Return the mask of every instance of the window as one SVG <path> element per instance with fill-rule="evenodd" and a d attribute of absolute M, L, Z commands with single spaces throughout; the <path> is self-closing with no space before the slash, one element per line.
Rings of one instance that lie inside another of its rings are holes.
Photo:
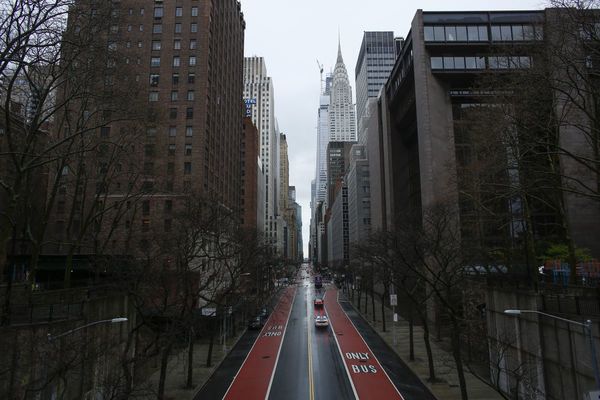
<path fill-rule="evenodd" d="M 156 128 L 148 128 L 147 131 L 147 136 L 150 137 L 155 137 L 156 135 Z"/>
<path fill-rule="evenodd" d="M 446 26 L 445 29 L 445 37 L 446 41 L 456 41 L 456 27 L 454 26 Z"/>
<path fill-rule="evenodd" d="M 443 62 L 442 57 L 431 57 L 431 69 L 443 69 Z"/>
<path fill-rule="evenodd" d="M 142 215 L 150 215 L 150 201 L 148 200 L 144 200 L 142 203 Z"/>
<path fill-rule="evenodd" d="M 512 39 L 512 33 L 511 26 L 506 25 L 502 25 L 500 29 L 501 29 L 501 40 L 504 41 L 511 41 Z"/>
<path fill-rule="evenodd" d="M 192 154 L 192 144 L 186 144 L 185 147 L 185 155 L 187 156 L 191 156 Z"/>
<path fill-rule="evenodd" d="M 175 50 L 180 50 L 181 48 L 181 40 L 177 39 L 178 40 L 174 40 L 174 46 L 173 46 Z"/>
<path fill-rule="evenodd" d="M 179 67 L 180 65 L 180 57 L 178 56 L 174 56 L 173 59 L 173 66 L 175 67 Z"/>
<path fill-rule="evenodd" d="M 146 144 L 144 148 L 145 154 L 145 156 L 151 157 L 155 155 L 155 148 L 153 144 Z"/>
<path fill-rule="evenodd" d="M 191 23 L 190 26 L 190 31 L 193 33 L 197 32 L 197 23 Z"/>
<path fill-rule="evenodd" d="M 176 7 L 175 12 L 175 16 L 177 17 L 181 17 L 183 14 L 182 7 Z"/>
<path fill-rule="evenodd" d="M 148 232 L 150 229 L 150 223 L 149 219 L 143 219 L 142 222 L 142 231 L 144 232 Z"/>
<path fill-rule="evenodd" d="M 189 56 L 189 66 L 195 66 L 196 64 L 196 56 Z"/>
<path fill-rule="evenodd" d="M 465 26 L 457 26 L 456 29 L 456 40 L 459 41 L 467 41 L 467 27 Z"/>
<path fill-rule="evenodd" d="M 173 204 L 172 200 L 165 200 L 164 207 L 164 211 L 168 213 L 172 212 Z"/>
<path fill-rule="evenodd" d="M 174 137 L 176 136 L 176 132 L 177 130 L 175 126 L 171 126 L 168 131 L 169 137 Z"/>
<path fill-rule="evenodd" d="M 149 82 L 151 86 L 157 86 L 159 83 L 159 74 L 150 74 L 150 82 Z"/>
<path fill-rule="evenodd" d="M 143 16 L 144 14 L 144 8 L 140 8 L 140 15 Z"/>
<path fill-rule="evenodd" d="M 195 7 L 195 6 L 191 8 L 191 16 L 198 16 L 198 7 Z"/>
<path fill-rule="evenodd" d="M 144 30 L 143 24 L 140 24 L 139 27 L 139 31 L 141 32 L 145 31 Z"/>
<path fill-rule="evenodd" d="M 174 191 L 173 190 L 173 186 L 174 187 L 173 181 L 167 181 L 166 186 L 166 190 L 170 192 Z"/>
<path fill-rule="evenodd" d="M 157 34 L 162 33 L 162 24 L 154 24 L 153 27 L 153 33 Z"/>
<path fill-rule="evenodd" d="M 195 73 L 189 73 L 188 76 L 188 84 L 194 84 L 195 82 Z"/>
<path fill-rule="evenodd" d="M 193 135 L 193 127 L 191 126 L 186 126 L 186 137 L 192 137 Z"/>
<path fill-rule="evenodd" d="M 488 31 L 487 26 L 478 26 L 479 36 L 479 41 L 488 41 Z"/>
<path fill-rule="evenodd" d="M 174 175 L 174 165 L 176 165 L 172 162 L 169 162 L 167 165 L 167 174 L 170 175 Z"/>
<path fill-rule="evenodd" d="M 154 102 L 158 101 L 158 92 L 150 92 L 149 95 L 149 100 L 150 102 Z"/>
<path fill-rule="evenodd" d="M 154 164 L 153 162 L 145 162 L 144 165 L 144 174 L 150 175 L 148 174 L 153 174 Z"/>
<path fill-rule="evenodd" d="M 189 101 L 193 101 L 194 99 L 194 92 L 193 90 L 189 90 L 187 93 L 187 100 Z"/>
<path fill-rule="evenodd" d="M 172 76 L 172 84 L 174 85 L 178 85 L 179 81 L 179 75 L 178 73 L 174 73 Z"/>
<path fill-rule="evenodd" d="M 152 50 L 157 51 L 157 50 L 161 50 L 161 41 L 152 41 Z"/>
<path fill-rule="evenodd" d="M 163 7 L 155 7 L 154 10 L 154 18 L 162 18 L 164 14 L 164 11 Z"/>
<path fill-rule="evenodd" d="M 444 27 L 442 26 L 435 26 L 434 29 L 434 41 L 444 41 L 445 39 Z"/>
<path fill-rule="evenodd" d="M 186 110 L 186 119 L 192 119 L 193 117 L 193 108 L 189 107 Z"/>
<path fill-rule="evenodd" d="M 518 41 L 523 41 L 524 39 L 524 35 L 523 26 L 521 25 L 516 25 L 512 26 L 512 36 L 513 40 Z"/>
<path fill-rule="evenodd" d="M 169 115 L 170 119 L 176 119 L 177 117 L 177 109 L 175 108 L 171 108 L 169 111 Z"/>
<path fill-rule="evenodd" d="M 178 91 L 171 91 L 171 101 L 177 101 L 178 99 Z"/>
<path fill-rule="evenodd" d="M 160 57 L 152 57 L 151 60 L 151 67 L 159 67 L 160 65 Z"/>
<path fill-rule="evenodd" d="M 118 26 L 116 25 L 111 25 L 110 28 L 110 32 L 113 33 L 117 33 L 118 31 Z"/>
<path fill-rule="evenodd" d="M 181 27 L 181 23 L 176 23 L 175 26 L 175 33 L 181 33 L 182 29 Z"/>
<path fill-rule="evenodd" d="M 189 45 L 189 49 L 197 49 L 197 40 L 195 39 L 191 39 Z"/>
<path fill-rule="evenodd" d="M 110 134 L 110 127 L 101 127 L 100 130 L 100 137 L 104 138 L 108 138 Z M 3 129 L 2 128 L 2 133 L 0 133 L 1 136 L 3 133 Z"/>
<path fill-rule="evenodd" d="M 174 156 L 175 154 L 176 149 L 176 145 L 174 144 L 169 144 L 168 147 L 168 155 L 170 156 Z"/>
<path fill-rule="evenodd" d="M 477 26 L 468 26 L 467 29 L 467 37 L 469 41 L 479 41 L 479 31 Z"/>
<path fill-rule="evenodd" d="M 191 169 L 192 167 L 191 162 L 185 162 L 184 165 L 184 175 L 190 175 L 191 173 Z"/>

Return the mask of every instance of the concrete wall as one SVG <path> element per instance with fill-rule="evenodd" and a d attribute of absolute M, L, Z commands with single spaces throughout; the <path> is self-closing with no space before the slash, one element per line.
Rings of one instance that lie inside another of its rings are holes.
<path fill-rule="evenodd" d="M 498 378 L 499 385 L 506 392 L 515 395 L 518 377 L 520 398 L 551 399 L 582 399 L 587 392 L 595 388 L 595 384 L 589 340 L 583 327 L 576 324 L 572 324 L 534 313 L 530 313 L 513 316 L 504 313 L 505 309 L 537 310 L 579 322 L 592 318 L 594 343 L 597 349 L 600 344 L 598 333 L 600 312 L 597 293 L 589 293 L 567 296 L 563 294 L 537 294 L 531 291 L 517 291 L 514 287 L 490 288 L 486 298 L 487 312 L 488 334 L 490 346 L 491 375 Z"/>

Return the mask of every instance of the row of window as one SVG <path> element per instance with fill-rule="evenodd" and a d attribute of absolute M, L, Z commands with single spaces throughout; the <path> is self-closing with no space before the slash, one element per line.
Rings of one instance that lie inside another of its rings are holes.
<path fill-rule="evenodd" d="M 160 6 L 154 8 L 154 17 L 157 18 L 162 18 L 164 15 L 164 7 Z M 182 17 L 183 15 L 183 7 L 175 7 L 175 16 L 178 17 Z M 198 16 L 198 7 L 194 6 L 192 6 L 190 11 L 190 15 L 193 17 Z"/>
<path fill-rule="evenodd" d="M 158 74 L 150 74 L 149 77 L 149 84 L 152 86 L 158 86 L 160 82 L 160 75 Z M 195 82 L 195 73 L 191 72 L 193 73 L 188 73 L 188 77 L 187 82 L 189 84 L 194 84 Z M 172 84 L 174 85 L 178 85 L 179 83 L 179 75 L 178 73 L 174 73 L 173 75 L 172 73 Z"/>
<path fill-rule="evenodd" d="M 431 70 L 473 70 L 496 69 L 523 69 L 530 68 L 532 64 L 531 56 L 478 56 L 474 57 L 470 56 L 446 56 L 442 57 L 431 57 Z"/>
<path fill-rule="evenodd" d="M 152 102 L 157 102 L 159 99 L 159 92 L 157 91 L 153 91 L 149 92 L 149 101 Z M 186 100 L 189 101 L 193 101 L 195 96 L 195 94 L 194 90 L 188 90 Z M 174 101 L 178 100 L 178 91 L 172 91 L 171 94 L 171 100 Z"/>
<path fill-rule="evenodd" d="M 159 40 L 153 40 L 152 43 L 152 50 L 155 51 L 161 50 L 162 46 L 162 42 Z M 173 49 L 176 50 L 180 50 L 181 48 L 181 39 L 175 39 L 173 43 Z M 190 39 L 189 44 L 189 49 L 193 50 L 198 48 L 197 47 L 197 40 L 195 39 Z M 141 42 L 138 42 L 138 47 L 141 47 Z"/>
<path fill-rule="evenodd" d="M 152 32 L 155 34 L 159 34 L 163 33 L 163 25 L 160 23 L 157 23 L 153 24 Z M 198 31 L 198 23 L 193 22 L 191 23 L 190 24 L 190 32 L 193 33 L 197 33 Z M 178 34 L 182 33 L 182 24 L 177 22 L 174 26 L 174 31 L 177 35 Z M 143 25 L 140 25 L 140 31 L 143 31 Z"/>
<path fill-rule="evenodd" d="M 154 172 L 154 162 L 144 162 L 144 173 L 151 176 Z M 191 162 L 184 162 L 184 166 L 183 171 L 184 175 L 188 175 L 191 174 L 192 166 Z M 174 175 L 175 171 L 175 165 L 172 161 L 167 164 L 167 175 Z M 191 155 L 191 145 L 189 145 L 189 154 L 185 155 Z"/>
<path fill-rule="evenodd" d="M 159 67 L 161 63 L 161 58 L 159 57 L 151 57 L 151 67 Z M 179 56 L 173 56 L 172 66 L 175 67 L 180 67 L 181 65 L 181 57 Z M 191 66 L 196 66 L 197 64 L 197 57 L 193 55 L 190 55 L 188 61 L 188 65 Z"/>
<path fill-rule="evenodd" d="M 176 137 L 177 135 L 177 127 L 175 126 L 170 126 L 167 130 L 168 136 L 171 137 Z M 156 137 L 157 132 L 157 128 L 148 128 L 145 134 L 149 137 Z M 185 132 L 185 136 L 188 137 L 192 137 L 193 135 L 193 126 L 186 126 Z"/>
<path fill-rule="evenodd" d="M 522 24 L 517 24 L 513 25 L 491 25 L 488 32 L 488 25 L 443 26 L 424 26 L 424 40 L 427 42 L 475 42 L 488 41 L 491 34 L 491 41 L 522 41 L 543 40 L 543 29 L 540 25 Z"/>

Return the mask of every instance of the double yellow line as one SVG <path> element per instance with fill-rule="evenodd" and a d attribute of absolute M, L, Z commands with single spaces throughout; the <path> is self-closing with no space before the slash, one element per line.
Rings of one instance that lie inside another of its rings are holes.
<path fill-rule="evenodd" d="M 308 368 L 309 390 L 309 399 L 314 400 L 315 397 L 314 394 L 313 365 L 312 364 L 312 335 L 311 322 L 310 309 L 309 305 L 311 304 L 311 300 L 308 295 L 311 292 L 307 289 L 306 293 L 307 303 L 306 307 L 307 313 L 307 325 L 308 347 Z"/>

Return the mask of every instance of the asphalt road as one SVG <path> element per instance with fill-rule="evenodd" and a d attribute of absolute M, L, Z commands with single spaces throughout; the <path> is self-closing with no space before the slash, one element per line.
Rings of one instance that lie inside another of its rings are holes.
<path fill-rule="evenodd" d="M 265 393 L 245 393 L 244 399 L 264 399 L 266 395 L 271 400 L 287 399 L 318 400 L 355 398 L 349 375 L 330 327 L 317 329 L 314 325 L 314 314 L 321 311 L 314 309 L 313 302 L 316 294 L 321 296 L 325 292 L 316 293 L 310 276 L 302 270 L 298 280 L 298 287 L 292 305 L 277 360 L 271 371 L 261 371 L 266 377 L 272 377 L 269 387 Z M 401 360 L 354 310 L 350 304 L 341 300 L 340 305 L 382 366 L 393 384 L 406 400 L 435 400 L 429 391 Z M 245 358 L 256 341 L 258 335 L 258 331 L 249 331 L 244 334 L 238 343 L 194 399 L 222 399 L 240 368 L 247 368 L 247 363 L 242 367 Z M 252 352 L 261 350 L 254 348 Z"/>

